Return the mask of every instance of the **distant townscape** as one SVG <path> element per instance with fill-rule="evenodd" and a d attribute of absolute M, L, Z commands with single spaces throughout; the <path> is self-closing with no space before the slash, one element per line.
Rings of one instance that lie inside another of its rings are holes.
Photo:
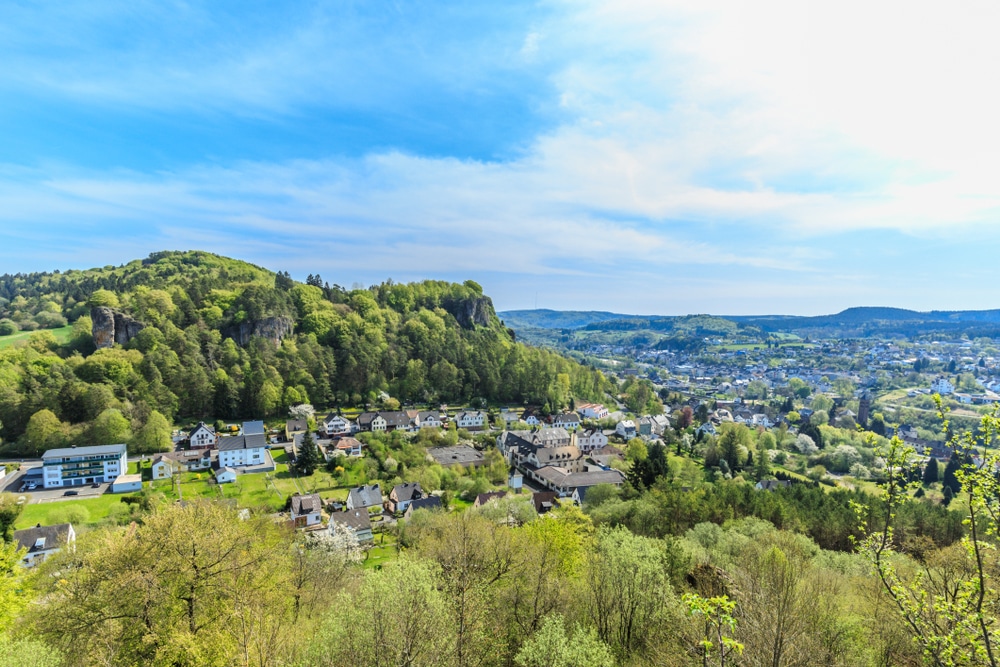
<path fill-rule="evenodd" d="M 418 666 L 855 665 L 966 664 L 948 656 L 977 654 L 993 633 L 963 621 L 995 609 L 994 564 L 1000 343 L 977 322 L 962 330 L 891 318 L 868 323 L 856 313 L 840 318 L 625 318 L 608 313 L 518 313 L 501 321 L 476 283 L 384 284 L 350 290 L 201 253 L 161 253 L 141 262 L 83 272 L 0 277 L 0 453 L 0 665 L 405 665 Z"/>

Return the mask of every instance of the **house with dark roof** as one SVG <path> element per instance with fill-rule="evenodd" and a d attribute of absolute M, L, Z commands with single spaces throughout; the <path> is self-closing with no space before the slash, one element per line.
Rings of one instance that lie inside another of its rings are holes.
<path fill-rule="evenodd" d="M 412 500 L 408 505 L 403 515 L 404 519 L 409 519 L 415 511 L 420 509 L 433 510 L 438 510 L 443 508 L 441 497 L 432 495 L 421 498 Z"/>
<path fill-rule="evenodd" d="M 419 428 L 439 428 L 443 426 L 443 422 L 439 411 L 423 411 L 418 412 L 416 421 Z"/>
<path fill-rule="evenodd" d="M 537 513 L 542 514 L 546 513 L 559 505 L 559 494 L 553 491 L 546 492 L 536 492 L 532 494 L 532 501 Z"/>
<path fill-rule="evenodd" d="M 756 490 L 774 491 L 781 488 L 786 488 L 791 486 L 791 481 L 787 480 L 761 480 L 755 486 Z"/>
<path fill-rule="evenodd" d="M 567 413 L 559 414 L 554 417 L 552 422 L 554 426 L 569 429 L 575 429 L 579 427 L 581 422 L 579 415 L 577 413 L 569 412 Z"/>
<path fill-rule="evenodd" d="M 321 426 L 327 437 L 344 436 L 349 435 L 354 432 L 354 423 L 340 415 L 331 413 L 321 422 Z"/>
<path fill-rule="evenodd" d="M 291 518 L 296 525 L 303 525 L 307 527 L 317 525 L 321 523 L 322 506 L 322 501 L 319 494 L 311 494 L 307 495 L 294 495 L 291 499 Z"/>
<path fill-rule="evenodd" d="M 393 513 L 400 512 L 404 512 L 412 501 L 419 499 L 424 495 L 419 482 L 401 484 L 394 486 L 385 505 L 386 509 Z"/>
<path fill-rule="evenodd" d="M 188 437 L 191 449 L 199 449 L 210 448 L 216 445 L 218 437 L 213 427 L 209 426 L 204 422 L 200 422 L 190 433 Z"/>
<path fill-rule="evenodd" d="M 255 435 L 265 435 L 265 426 L 263 421 L 248 421 L 242 423 L 240 435 L 246 436 Z"/>
<path fill-rule="evenodd" d="M 39 523 L 34 527 L 14 532 L 14 541 L 18 544 L 18 548 L 26 550 L 21 561 L 24 566 L 30 568 L 42 563 L 49 557 L 68 545 L 72 547 L 76 538 L 75 531 L 70 523 L 66 523 L 49 526 L 43 526 Z"/>
<path fill-rule="evenodd" d="M 507 491 L 492 491 L 494 492 L 489 492 L 478 494 L 473 504 L 473 507 L 478 508 L 493 500 L 498 500 L 507 496 Z"/>
<path fill-rule="evenodd" d="M 234 436 L 219 439 L 218 445 L 219 459 L 219 465 L 223 467 L 240 467 L 273 464 L 267 451 L 268 447 L 265 434 L 258 434 Z"/>
<path fill-rule="evenodd" d="M 368 543 L 373 542 L 373 534 L 371 521 L 369 517 L 368 512 L 363 509 L 359 509 L 340 512 L 332 512 L 328 526 L 330 531 L 334 532 L 336 526 L 342 526 L 351 532 L 355 537 L 359 543 Z"/>
<path fill-rule="evenodd" d="M 285 442 L 293 442 L 296 435 L 304 435 L 308 430 L 308 421 L 305 419 L 290 419 L 286 421 L 285 430 Z"/>
<path fill-rule="evenodd" d="M 354 510 L 368 508 L 382 508 L 383 500 L 381 489 L 379 484 L 374 484 L 354 488 L 350 490 L 346 505 L 348 510 Z"/>

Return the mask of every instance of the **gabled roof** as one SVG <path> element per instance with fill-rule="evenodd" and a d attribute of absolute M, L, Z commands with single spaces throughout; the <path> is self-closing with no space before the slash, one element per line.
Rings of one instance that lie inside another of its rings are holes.
<path fill-rule="evenodd" d="M 438 496 L 429 496 L 423 498 L 413 499 L 407 509 L 407 513 L 420 509 L 440 509 L 442 506 L 441 498 Z"/>
<path fill-rule="evenodd" d="M 199 422 L 199 424 L 190 432 L 189 437 L 192 437 L 200 431 L 204 430 L 205 431 L 212 435 L 215 435 L 215 429 L 204 422 Z"/>
<path fill-rule="evenodd" d="M 257 435 L 261 435 L 265 434 L 264 421 L 248 421 L 242 423 L 242 433 L 244 436 Z"/>
<path fill-rule="evenodd" d="M 258 448 L 267 448 L 266 436 L 262 433 L 260 434 L 236 436 L 220 438 L 217 446 L 219 451 L 228 451 Z"/>
<path fill-rule="evenodd" d="M 299 516 L 319 512 L 322 510 L 322 502 L 319 494 L 311 494 L 303 496 L 299 495 L 291 497 L 291 512 L 295 515 Z"/>
<path fill-rule="evenodd" d="M 422 496 L 422 490 L 419 482 L 414 482 L 396 485 L 389 496 L 399 502 L 404 502 L 413 500 L 415 495 L 418 498 Z"/>
<path fill-rule="evenodd" d="M 366 510 L 350 510 L 343 512 L 335 512 L 331 514 L 330 520 L 331 522 L 343 525 L 351 529 L 352 531 L 357 532 L 371 529 L 371 522 L 368 514 Z"/>
<path fill-rule="evenodd" d="M 562 423 L 580 423 L 580 417 L 575 413 L 563 413 L 555 417 L 553 421 L 557 424 Z"/>
<path fill-rule="evenodd" d="M 43 526 L 39 524 L 34 527 L 14 532 L 14 540 L 18 543 L 19 547 L 25 549 L 30 553 L 59 548 L 65 544 L 69 538 L 72 527 L 70 523 L 63 523 L 50 526 Z"/>
<path fill-rule="evenodd" d="M 408 426 L 411 422 L 410 416 L 404 411 L 390 411 L 388 412 L 379 412 L 378 414 L 385 420 L 387 425 L 396 428 L 404 426 Z"/>
<path fill-rule="evenodd" d="M 308 431 L 308 421 L 304 419 L 293 419 L 286 422 L 286 432 L 301 431 Z"/>
<path fill-rule="evenodd" d="M 504 498 L 508 493 L 505 491 L 492 491 L 494 492 L 489 492 L 478 494 L 474 502 L 474 507 L 479 507 L 487 503 L 492 500 Z"/>
<path fill-rule="evenodd" d="M 382 498 L 381 489 L 379 484 L 358 487 L 351 489 L 349 493 L 349 503 L 356 507 L 373 507 L 382 505 Z"/>

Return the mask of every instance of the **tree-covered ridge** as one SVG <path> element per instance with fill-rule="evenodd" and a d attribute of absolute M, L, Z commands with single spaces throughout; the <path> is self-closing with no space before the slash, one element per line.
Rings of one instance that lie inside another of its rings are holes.
<path fill-rule="evenodd" d="M 308 285 L 245 263 L 200 252 L 170 252 L 115 268 L 3 277 L 0 308 L 14 327 L 35 328 L 38 313 L 46 312 L 74 323 L 70 342 L 62 347 L 49 332 L 37 332 L 29 344 L 0 350 L 0 418 L 5 441 L 19 440 L 27 452 L 75 442 L 93 444 L 112 438 L 116 443 L 136 437 L 155 413 L 155 420 L 260 418 L 278 414 L 291 405 L 309 402 L 321 407 L 372 403 L 383 390 L 399 400 L 425 402 L 482 400 L 539 403 L 554 411 L 576 399 L 601 399 L 609 383 L 600 373 L 548 351 L 519 344 L 497 318 L 491 302 L 478 284 L 431 281 L 404 285 L 388 282 L 366 289 L 347 290 L 310 275 Z M 95 350 L 89 314 L 91 306 L 102 306 L 126 313 L 146 326 L 124 346 Z M 242 347 L 233 339 L 236 326 L 269 322 L 283 319 L 295 327 L 292 335 L 249 338 Z"/>

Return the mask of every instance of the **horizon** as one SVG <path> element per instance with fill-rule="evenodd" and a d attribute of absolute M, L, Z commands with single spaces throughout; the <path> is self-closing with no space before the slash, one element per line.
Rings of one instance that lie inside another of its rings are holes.
<path fill-rule="evenodd" d="M 754 4 L 731 0 L 707 7 L 695 2 L 489 3 L 359 6 L 320 0 L 296 5 L 221 3 L 205 6 L 152 3 L 125 9 L 102 0 L 85 6 L 47 3 L 11 8 L 1 34 L 4 143 L 0 148 L 0 261 L 10 273 L 117 265 L 169 247 L 196 247 L 304 278 L 309 272 L 343 285 L 430 279 L 478 281 L 502 311 L 539 308 L 628 312 L 822 315 L 874 302 L 912 310 L 988 310 L 996 305 L 992 249 L 1000 245 L 1000 198 L 988 175 L 1000 144 L 1000 95 L 986 86 L 1000 6 L 917 10 L 898 2 L 809 6 L 777 0 Z"/>

